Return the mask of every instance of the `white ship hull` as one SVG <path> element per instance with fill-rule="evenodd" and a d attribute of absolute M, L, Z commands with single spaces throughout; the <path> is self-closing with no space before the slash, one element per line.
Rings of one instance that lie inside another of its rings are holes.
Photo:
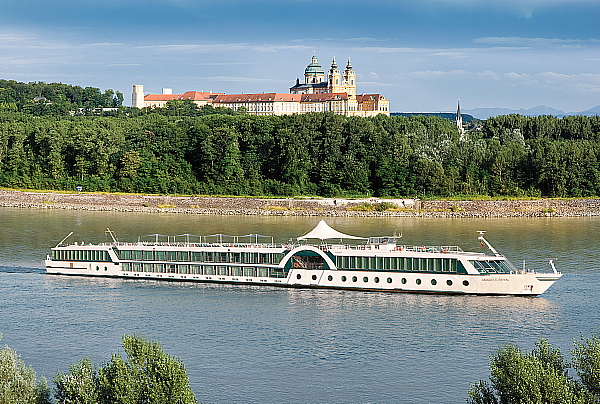
<path fill-rule="evenodd" d="M 259 285 L 266 285 L 282 287 L 315 288 L 344 289 L 369 291 L 456 294 L 536 296 L 543 293 L 563 274 L 545 273 L 536 273 L 481 275 L 442 274 L 422 273 L 409 273 L 378 271 L 312 270 L 291 269 L 286 278 L 276 278 L 252 276 L 211 275 L 137 272 L 122 271 L 120 264 L 101 262 L 74 262 L 46 260 L 47 274 L 62 275 L 116 277 L 128 279 L 149 279 L 156 280 Z"/>
<path fill-rule="evenodd" d="M 553 273 L 539 273 L 517 269 L 485 240 L 481 231 L 479 239 L 482 245 L 486 244 L 493 254 L 466 252 L 458 247 L 406 246 L 396 244 L 398 237 L 370 237 L 367 243 L 355 245 L 339 244 L 283 244 L 239 243 L 239 237 L 234 237 L 234 242 L 223 242 L 221 234 L 217 243 L 202 241 L 191 243 L 186 235 L 186 242 L 159 242 L 159 234 L 153 242 L 119 243 L 109 229 L 113 242 L 94 245 L 88 244 L 57 245 L 45 262 L 47 274 L 113 277 L 136 279 L 262 285 L 285 287 L 338 289 L 395 292 L 535 296 L 544 292 L 562 275 L 553 268 Z M 362 238 L 339 233 L 321 221 L 315 229 L 297 240 L 317 237 L 321 239 Z"/>

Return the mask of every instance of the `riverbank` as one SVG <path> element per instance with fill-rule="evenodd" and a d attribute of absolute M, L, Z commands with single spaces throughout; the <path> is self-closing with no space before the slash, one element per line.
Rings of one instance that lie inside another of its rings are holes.
<path fill-rule="evenodd" d="M 362 200 L 326 199 L 267 199 L 232 197 L 202 197 L 117 194 L 34 192 L 0 190 L 0 207 L 32 209 L 60 209 L 102 211 L 225 215 L 279 215 L 312 216 L 392 216 L 415 217 L 549 217 L 600 216 L 600 199 L 549 199 L 506 201 L 427 201 L 411 199 L 378 199 L 374 198 Z M 365 204 L 375 205 L 381 202 L 391 202 L 399 208 L 383 211 L 365 210 Z"/>

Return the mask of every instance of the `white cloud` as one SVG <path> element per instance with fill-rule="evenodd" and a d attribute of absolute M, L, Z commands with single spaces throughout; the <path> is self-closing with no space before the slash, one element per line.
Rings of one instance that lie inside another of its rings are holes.
<path fill-rule="evenodd" d="M 512 36 L 510 37 L 483 37 L 474 39 L 473 42 L 479 44 L 504 45 L 517 45 L 540 46 L 574 46 L 595 43 L 599 43 L 600 40 L 592 38 L 590 39 L 572 39 L 550 38 L 544 38 L 538 37 L 534 38 L 528 37 L 520 37 Z"/>

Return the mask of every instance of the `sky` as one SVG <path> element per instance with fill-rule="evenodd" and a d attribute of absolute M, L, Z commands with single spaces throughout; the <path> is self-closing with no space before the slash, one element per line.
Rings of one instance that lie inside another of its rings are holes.
<path fill-rule="evenodd" d="M 568 112 L 584 111 L 600 104 L 600 0 L 170 0 L 0 0 L 0 78 L 25 82 L 55 82 L 117 90 L 125 93 L 125 105 L 131 105 L 132 84 L 143 84 L 146 93 L 160 93 L 163 87 L 172 88 L 175 94 L 193 90 L 233 93 L 289 92 L 315 53 L 326 72 L 334 56 L 341 69 L 349 57 L 357 73 L 357 93 L 380 93 L 389 99 L 391 112 L 428 112 L 455 111 L 458 98 L 463 109 L 500 107 L 515 109 L 544 105 Z"/>

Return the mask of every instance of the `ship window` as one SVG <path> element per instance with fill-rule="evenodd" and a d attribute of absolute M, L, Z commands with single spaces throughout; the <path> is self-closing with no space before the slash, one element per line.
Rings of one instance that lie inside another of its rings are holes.
<path fill-rule="evenodd" d="M 208 265 L 203 267 L 203 274 L 206 275 L 214 275 L 214 266 L 210 265 Z"/>
<path fill-rule="evenodd" d="M 347 279 L 346 276 L 342 276 L 341 278 L 342 282 L 346 282 Z"/>
<path fill-rule="evenodd" d="M 297 279 L 301 279 L 301 274 L 297 274 L 296 278 L 297 276 Z"/>
<path fill-rule="evenodd" d="M 141 260 L 142 258 L 142 251 L 140 250 L 134 250 L 132 251 L 133 259 L 136 260 Z"/>
<path fill-rule="evenodd" d="M 379 283 L 380 280 L 379 277 L 375 277 L 374 280 L 375 283 Z"/>
<path fill-rule="evenodd" d="M 191 273 L 194 274 L 201 274 L 201 267 L 198 265 L 192 265 L 191 268 Z"/>
<path fill-rule="evenodd" d="M 363 282 L 367 283 L 368 281 L 368 277 L 363 277 Z"/>
<path fill-rule="evenodd" d="M 269 269 L 264 267 L 258 267 L 257 270 L 257 276 L 262 277 L 268 277 L 269 275 Z"/>
<path fill-rule="evenodd" d="M 317 276 L 316 275 L 312 275 L 312 280 L 316 280 L 317 278 Z"/>
<path fill-rule="evenodd" d="M 402 284 L 406 284 L 407 283 L 407 279 L 406 278 L 402 278 L 401 281 Z"/>
<path fill-rule="evenodd" d="M 217 266 L 217 275 L 227 275 L 227 267 L 223 266 Z"/>
<path fill-rule="evenodd" d="M 160 261 L 164 261 L 165 259 L 165 251 L 159 250 L 161 251 L 155 251 L 155 260 Z"/>
<path fill-rule="evenodd" d="M 143 272 L 152 272 L 152 264 L 145 263 L 141 266 L 143 267 Z"/>
<path fill-rule="evenodd" d="M 404 269 L 406 269 L 408 271 L 412 271 L 413 267 L 412 266 L 412 259 L 410 258 L 405 258 L 405 265 Z"/>
<path fill-rule="evenodd" d="M 387 278 L 387 283 L 392 283 L 392 278 L 390 277 Z"/>
<path fill-rule="evenodd" d="M 284 256 L 284 254 L 282 253 L 276 253 L 274 254 L 273 255 L 273 263 L 275 264 L 279 264 L 283 258 Z"/>
<path fill-rule="evenodd" d="M 96 270 L 99 271 L 99 266 L 96 266 Z"/>
<path fill-rule="evenodd" d="M 189 251 L 179 251 L 178 254 L 178 261 L 182 261 L 186 262 L 190 261 L 190 256 Z"/>
<path fill-rule="evenodd" d="M 383 257 L 377 257 L 376 264 L 376 269 L 383 269 L 384 261 Z"/>
<path fill-rule="evenodd" d="M 153 256 L 152 251 L 143 251 L 143 260 L 153 260 Z"/>
<path fill-rule="evenodd" d="M 453 285 L 453 281 L 451 280 L 447 280 L 446 282 L 448 286 L 452 286 Z"/>
<path fill-rule="evenodd" d="M 349 266 L 347 266 L 351 269 L 356 269 L 356 257 L 349 257 Z"/>
<path fill-rule="evenodd" d="M 167 251 L 167 261 L 176 261 L 177 259 L 177 251 Z"/>
<path fill-rule="evenodd" d="M 241 276 L 242 272 L 240 267 L 231 267 L 230 270 L 230 275 L 233 276 Z"/>
<path fill-rule="evenodd" d="M 432 279 L 431 282 L 432 285 L 437 285 L 437 280 L 436 279 Z"/>
<path fill-rule="evenodd" d="M 416 284 L 419 285 L 421 284 L 421 279 L 417 278 L 416 280 Z"/>
<path fill-rule="evenodd" d="M 222 253 L 218 253 L 218 262 L 223 263 L 229 262 L 228 257 L 228 253 L 224 252 L 220 252 Z"/>
<path fill-rule="evenodd" d="M 241 254 L 239 253 L 232 253 L 232 262 L 239 263 L 241 263 Z"/>
<path fill-rule="evenodd" d="M 377 268 L 377 257 L 371 257 L 369 266 L 368 266 L 363 269 L 373 269 Z"/>
<path fill-rule="evenodd" d="M 433 270 L 436 272 L 441 272 L 443 267 L 442 260 L 443 259 L 434 259 L 433 262 L 433 266 L 434 266 Z"/>
<path fill-rule="evenodd" d="M 154 264 L 154 272 L 160 273 L 164 273 L 165 271 L 165 264 Z"/>
<path fill-rule="evenodd" d="M 332 281 L 333 280 L 333 276 L 331 275 L 329 275 L 327 279 L 329 280 L 327 281 Z"/>
<path fill-rule="evenodd" d="M 203 262 L 203 256 L 202 252 L 192 252 L 192 261 L 197 262 Z"/>
<path fill-rule="evenodd" d="M 357 277 L 355 276 L 353 276 L 352 279 L 353 282 L 357 282 Z"/>
<path fill-rule="evenodd" d="M 464 287 L 465 286 L 469 286 L 469 281 L 465 280 L 463 282 Z"/>
<path fill-rule="evenodd" d="M 256 276 L 255 275 L 255 267 L 244 267 L 243 270 L 243 276 L 252 277 Z"/>
<path fill-rule="evenodd" d="M 188 274 L 189 272 L 189 265 L 179 265 L 178 268 L 178 273 L 181 274 Z"/>

